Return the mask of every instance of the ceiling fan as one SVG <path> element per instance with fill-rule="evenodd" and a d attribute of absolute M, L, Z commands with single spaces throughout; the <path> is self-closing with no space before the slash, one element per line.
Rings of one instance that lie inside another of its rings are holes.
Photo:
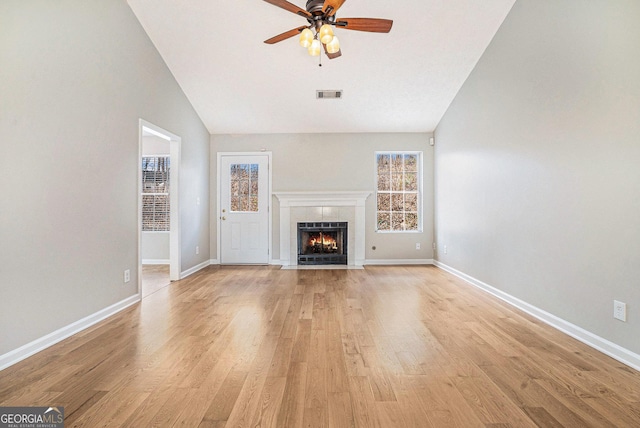
<path fill-rule="evenodd" d="M 330 60 L 342 56 L 338 39 L 334 34 L 332 27 L 368 32 L 387 33 L 391 30 L 393 21 L 388 19 L 366 18 L 337 18 L 336 13 L 346 0 L 307 0 L 305 10 L 285 0 L 263 0 L 267 2 L 301 16 L 307 20 L 308 24 L 288 31 L 267 40 L 263 43 L 274 44 L 297 35 L 302 46 L 308 49 L 309 54 L 313 56 L 319 56 L 322 47 Z"/>

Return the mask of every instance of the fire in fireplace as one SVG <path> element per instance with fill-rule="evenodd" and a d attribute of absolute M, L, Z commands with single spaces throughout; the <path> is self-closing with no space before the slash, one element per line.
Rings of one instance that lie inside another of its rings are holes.
<path fill-rule="evenodd" d="M 307 222 L 305 223 L 298 223 L 298 265 L 347 265 L 347 222 Z"/>

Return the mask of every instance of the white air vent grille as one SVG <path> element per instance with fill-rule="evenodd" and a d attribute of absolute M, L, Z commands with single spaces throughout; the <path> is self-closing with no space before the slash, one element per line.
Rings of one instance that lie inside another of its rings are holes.
<path fill-rule="evenodd" d="M 343 90 L 317 90 L 316 93 L 316 98 L 319 99 L 341 99 L 343 94 Z"/>

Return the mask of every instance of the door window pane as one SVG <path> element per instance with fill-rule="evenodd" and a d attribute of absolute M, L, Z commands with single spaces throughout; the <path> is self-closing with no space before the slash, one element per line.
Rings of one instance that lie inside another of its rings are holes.
<path fill-rule="evenodd" d="M 230 212 L 258 212 L 259 173 L 259 164 L 232 164 L 230 167 Z"/>

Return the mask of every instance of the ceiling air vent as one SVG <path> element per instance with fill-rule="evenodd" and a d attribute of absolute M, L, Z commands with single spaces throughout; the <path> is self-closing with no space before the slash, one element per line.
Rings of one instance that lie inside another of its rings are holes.
<path fill-rule="evenodd" d="M 341 99 L 343 94 L 343 90 L 317 90 L 316 93 L 316 98 L 319 99 Z"/>

